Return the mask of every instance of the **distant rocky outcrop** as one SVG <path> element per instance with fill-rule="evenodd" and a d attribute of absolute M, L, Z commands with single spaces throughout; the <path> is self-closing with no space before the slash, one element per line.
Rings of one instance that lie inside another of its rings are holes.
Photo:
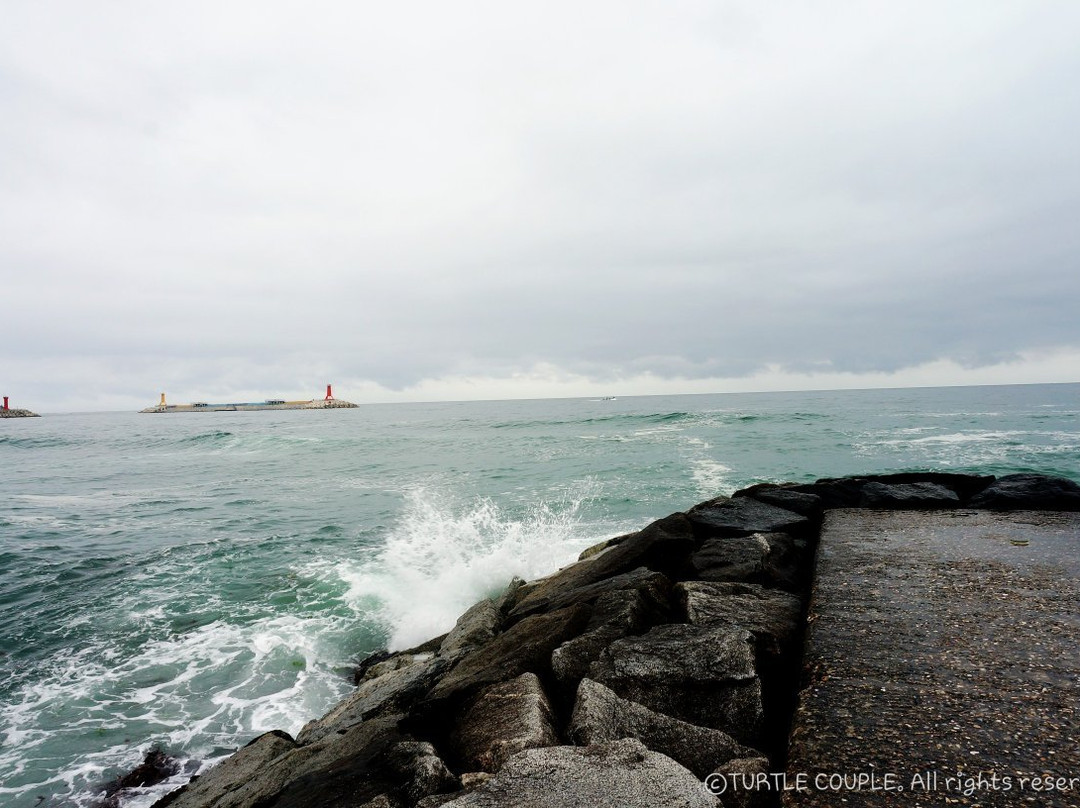
<path fill-rule="evenodd" d="M 464 613 L 450 634 L 407 652 L 375 654 L 357 670 L 357 689 L 323 717 L 307 724 L 295 739 L 279 731 L 259 736 L 223 763 L 158 801 L 154 808 L 346 808 L 508 808 L 512 806 L 717 806 L 704 781 L 712 772 L 751 774 L 783 769 L 791 719 L 800 682 L 808 595 L 818 531 L 825 510 L 836 508 L 905 509 L 971 508 L 1080 510 L 1080 486 L 1063 479 L 1029 474 L 995 478 L 956 474 L 910 473 L 822 480 L 811 484 L 757 486 L 706 502 L 585 551 L 578 561 L 534 583 L 515 581 L 499 599 L 482 601 Z M 728 796 L 724 805 L 749 804 L 747 795 Z"/>
<path fill-rule="evenodd" d="M 25 409 L 14 409 L 10 408 L 6 409 L 0 408 L 0 418 L 40 417 L 38 414 Z"/>

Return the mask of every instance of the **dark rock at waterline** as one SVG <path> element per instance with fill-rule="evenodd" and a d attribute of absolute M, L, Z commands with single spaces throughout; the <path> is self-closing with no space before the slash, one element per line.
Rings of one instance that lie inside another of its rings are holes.
<path fill-rule="evenodd" d="M 801 514 L 749 497 L 718 498 L 694 507 L 687 513 L 687 517 L 698 531 L 705 536 L 742 536 L 757 533 L 786 532 L 798 531 L 810 527 L 810 520 Z"/>
<path fill-rule="evenodd" d="M 550 613 L 527 617 L 510 627 L 486 645 L 466 656 L 433 687 L 420 707 L 422 713 L 429 716 L 442 712 L 448 707 L 452 708 L 475 694 L 484 687 L 530 672 L 543 676 L 550 676 L 550 659 L 552 651 L 568 639 L 579 634 L 586 627 L 592 611 L 588 605 L 578 603 Z"/>
<path fill-rule="evenodd" d="M 413 805 L 429 795 L 457 790 L 461 784 L 444 763 L 430 743 L 408 739 L 387 743 L 387 737 L 372 736 L 370 744 L 360 749 L 352 756 L 336 760 L 324 768 L 313 771 L 291 781 L 270 804 L 275 808 L 354 808 L 359 805 Z"/>
<path fill-rule="evenodd" d="M 272 731 L 257 737 L 205 774 L 194 778 L 182 788 L 172 792 L 154 803 L 154 808 L 203 808 L 208 805 L 229 808 L 245 805 L 243 789 L 262 794 L 253 784 L 265 780 L 273 780 L 266 792 L 270 794 L 277 780 L 268 776 L 270 764 L 298 748 L 295 742 L 286 732 Z"/>
<path fill-rule="evenodd" d="M 1047 510 L 1080 511 L 1080 485 L 1068 479 L 1040 474 L 1021 473 L 1002 476 L 973 498 L 970 503 L 972 507 L 993 510 Z"/>
<path fill-rule="evenodd" d="M 602 553 L 572 564 L 547 577 L 518 590 L 516 603 L 510 613 L 515 618 L 545 607 L 566 594 L 641 568 L 667 574 L 676 574 L 682 572 L 689 554 L 695 546 L 694 530 L 684 514 L 674 514 L 649 525 Z M 599 594 L 603 588 L 594 591 Z"/>
<path fill-rule="evenodd" d="M 128 789 L 143 788 L 158 784 L 179 773 L 181 768 L 179 761 L 157 747 L 153 747 L 146 755 L 142 763 L 127 773 L 116 778 L 104 787 L 104 798 L 93 804 L 93 808 L 118 808 L 121 803 L 121 792 Z"/>
<path fill-rule="evenodd" d="M 935 483 L 925 482 L 891 484 L 872 481 L 866 483 L 862 488 L 859 506 L 865 508 L 910 509 L 937 509 L 959 507 L 960 499 L 955 491 Z"/>
<path fill-rule="evenodd" d="M 815 494 L 794 489 L 791 485 L 782 486 L 769 483 L 762 483 L 736 492 L 733 496 L 737 498 L 742 497 L 751 497 L 759 501 L 782 508 L 813 519 L 820 517 L 824 507 L 821 497 Z"/>
<path fill-rule="evenodd" d="M 451 666 L 449 661 L 429 653 L 415 654 L 404 653 L 391 656 L 368 669 L 364 679 L 352 693 L 321 718 L 304 725 L 296 739 L 302 744 L 309 744 L 333 733 L 339 733 L 374 716 L 407 712 Z"/>
<path fill-rule="evenodd" d="M 641 592 L 644 598 L 659 609 L 666 609 L 671 583 L 663 573 L 651 571 L 643 566 L 634 570 L 580 586 L 574 586 L 576 575 L 555 576 L 542 582 L 539 586 L 521 599 L 508 616 L 512 621 L 538 612 L 547 612 L 576 603 L 592 603 L 606 593 L 623 590 L 633 590 Z M 596 561 L 577 562 L 584 566 L 596 563 Z"/>
<path fill-rule="evenodd" d="M 819 497 L 825 508 L 869 507 L 863 504 L 864 488 L 869 484 L 892 486 L 932 484 L 953 491 L 962 505 L 995 481 L 993 476 L 987 476 L 934 472 L 911 472 L 821 479 L 814 483 L 792 486 L 788 490 L 815 495 Z M 893 507 L 888 504 L 879 507 Z"/>
<path fill-rule="evenodd" d="M 493 640 L 501 627 L 503 616 L 498 605 L 490 599 L 484 599 L 470 607 L 456 622 L 454 627 L 440 644 L 438 648 L 438 654 L 452 662 Z"/>
<path fill-rule="evenodd" d="M 432 654 L 440 649 L 441 644 L 448 635 L 444 634 L 429 640 L 418 646 L 403 651 L 391 652 L 384 648 L 370 653 L 354 666 L 352 673 L 353 685 L 359 685 L 362 681 L 381 675 L 390 667 L 399 667 L 405 662 L 426 654 Z M 383 663 L 390 663 L 389 667 Z"/>

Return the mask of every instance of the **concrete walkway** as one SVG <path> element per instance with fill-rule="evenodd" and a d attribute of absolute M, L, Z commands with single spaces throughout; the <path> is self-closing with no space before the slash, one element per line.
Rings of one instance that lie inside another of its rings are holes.
<path fill-rule="evenodd" d="M 796 714 L 786 784 L 784 806 L 1020 806 L 1080 806 L 1080 517 L 1079 513 L 958 511 L 900 512 L 837 510 L 828 512 L 821 537 L 806 656 L 810 679 Z"/>

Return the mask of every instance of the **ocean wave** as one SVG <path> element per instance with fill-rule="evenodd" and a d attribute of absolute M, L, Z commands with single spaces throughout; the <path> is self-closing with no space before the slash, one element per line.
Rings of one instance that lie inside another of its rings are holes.
<path fill-rule="evenodd" d="M 374 557 L 362 562 L 344 561 L 336 564 L 336 572 L 349 586 L 347 598 L 357 611 L 374 613 L 385 627 L 389 648 L 404 649 L 448 631 L 462 612 L 481 598 L 499 594 L 514 576 L 531 580 L 573 560 L 585 546 L 613 533 L 611 526 L 583 525 L 580 519 L 581 504 L 591 494 L 591 486 L 583 484 L 585 490 L 552 503 L 540 503 L 519 514 L 511 514 L 485 497 L 461 505 L 423 488 L 410 492 L 405 512 Z"/>
<path fill-rule="evenodd" d="M 277 728 L 296 733 L 304 723 L 346 693 L 349 684 L 341 674 L 340 634 L 346 630 L 343 618 L 325 614 L 313 617 L 286 615 L 248 625 L 237 625 L 221 617 L 180 635 L 149 639 L 135 653 L 117 654 L 101 642 L 56 654 L 47 669 L 34 671 L 6 700 L 0 712 L 0 770 L 6 773 L 0 792 L 18 798 L 51 791 L 67 805 L 86 806 L 92 802 L 96 790 L 114 773 L 136 766 L 146 749 L 133 747 L 128 737 L 146 738 L 195 765 L 218 759 L 256 734 Z M 49 750 L 60 746 L 71 759 L 52 763 L 57 774 L 47 781 L 23 777 L 26 761 L 48 762 Z M 150 805 L 163 789 L 145 791 L 127 806 Z M 131 615 L 157 622 L 161 614 Z"/>
<path fill-rule="evenodd" d="M 8 446 L 19 449 L 33 449 L 66 448 L 80 444 L 81 442 L 58 436 L 0 435 L 0 447 Z"/>
<path fill-rule="evenodd" d="M 207 445 L 205 444 L 218 445 L 234 437 L 234 433 L 226 431 L 217 430 L 215 431 L 191 435 L 175 439 L 175 443 L 182 445 Z"/>

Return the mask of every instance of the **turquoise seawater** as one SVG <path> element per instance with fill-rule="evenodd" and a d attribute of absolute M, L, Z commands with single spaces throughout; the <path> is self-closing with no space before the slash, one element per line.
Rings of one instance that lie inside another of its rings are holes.
<path fill-rule="evenodd" d="M 152 744 L 203 767 L 269 728 L 294 732 L 348 691 L 350 663 L 381 646 L 404 648 L 447 630 L 459 613 L 482 596 L 499 591 L 512 576 L 537 577 L 573 559 L 583 547 L 714 496 L 761 481 L 808 481 L 824 476 L 924 469 L 994 473 L 1038 471 L 1080 479 L 1080 384 L 994 387 L 361 406 L 355 410 L 147 415 L 120 413 L 54 415 L 0 422 L 0 804 L 13 807 L 87 805 L 104 782 L 138 762 Z M 148 806 L 162 788 L 136 795 L 129 805 Z"/>

